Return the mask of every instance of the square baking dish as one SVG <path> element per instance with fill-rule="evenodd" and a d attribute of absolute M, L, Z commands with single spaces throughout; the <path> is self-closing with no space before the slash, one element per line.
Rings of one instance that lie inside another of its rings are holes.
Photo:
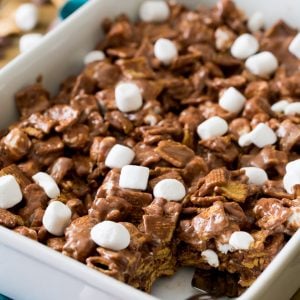
<path fill-rule="evenodd" d="M 21 236 L 5 228 L 0 227 L 0 291 L 13 299 L 32 300 L 61 299 L 65 300 L 100 299 L 138 299 L 142 300 L 153 299 L 184 299 L 195 293 L 190 286 L 193 269 L 182 269 L 175 276 L 158 280 L 153 289 L 153 296 L 149 295 L 96 271 L 88 268 L 84 265 L 74 260 L 64 256 L 43 245 Z M 34 82 L 38 75 L 42 75 L 44 84 L 54 94 L 60 82 L 70 74 L 76 74 L 82 67 L 82 57 L 101 39 L 100 24 L 105 17 L 114 17 L 121 13 L 125 13 L 132 18 L 136 17 L 141 0 L 123 0 L 118 2 L 105 0 L 92 0 L 68 19 L 58 28 L 47 35 L 39 46 L 30 52 L 20 56 L 0 71 L 0 128 L 3 128 L 16 120 L 17 114 L 13 98 L 15 93 L 21 88 Z M 298 230 L 269 266 L 246 292 L 237 299 L 241 300 L 262 299 L 282 300 L 289 299 L 300 286 L 300 230 Z M 292 0 L 273 0 L 271 8 L 268 0 L 255 1 L 247 0 L 238 0 L 236 4 L 249 15 L 258 10 L 264 12 L 268 26 L 281 17 L 292 26 L 300 28 L 299 12 L 300 8 L 300 2 Z M 193 7 L 199 4 L 212 5 L 215 1 L 186 0 L 181 2 L 188 6 Z"/>

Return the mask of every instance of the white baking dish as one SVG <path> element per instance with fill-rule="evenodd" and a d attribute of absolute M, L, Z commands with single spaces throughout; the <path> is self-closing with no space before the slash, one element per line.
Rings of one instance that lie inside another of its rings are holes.
<path fill-rule="evenodd" d="M 155 298 L 88 268 L 84 265 L 38 243 L 23 237 L 7 229 L 0 227 L 0 292 L 15 299 L 29 300 L 54 299 L 64 300 L 95 299 L 138 299 L 143 300 Z M 101 20 L 105 17 L 113 17 L 122 12 L 126 13 L 131 17 L 136 16 L 141 0 L 125 0 L 119 1 L 95 0 L 90 2 L 58 28 L 46 36 L 42 44 L 30 52 L 20 56 L 0 71 L 0 129 L 13 122 L 17 118 L 13 97 L 14 93 L 28 84 L 33 83 L 38 75 L 43 74 L 44 83 L 53 93 L 57 89 L 59 82 L 68 75 L 78 72 L 82 66 L 82 56 L 93 47 L 100 38 L 99 29 Z M 258 279 L 239 299 L 244 300 L 259 299 L 286 300 L 300 287 L 300 229 Z M 299 12 L 300 8 L 300 2 L 293 0 L 262 0 L 258 1 L 244 0 L 238 0 L 238 5 L 250 14 L 258 10 L 264 11 L 268 25 L 279 18 L 283 18 L 289 23 L 300 28 Z M 170 279 L 160 279 L 153 289 L 153 295 L 163 299 L 184 299 L 195 292 L 189 287 L 192 274 L 192 270 L 181 270 L 177 275 Z M 189 6 L 202 3 L 211 5 L 214 1 L 187 0 L 183 2 Z"/>

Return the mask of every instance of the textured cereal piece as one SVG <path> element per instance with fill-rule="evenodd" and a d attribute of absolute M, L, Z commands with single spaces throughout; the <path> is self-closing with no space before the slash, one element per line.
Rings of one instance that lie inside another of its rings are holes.
<path fill-rule="evenodd" d="M 93 202 L 92 206 L 89 210 L 89 216 L 96 219 L 99 222 L 106 220 L 118 222 L 126 220 L 126 218 L 130 213 L 132 209 L 132 205 L 127 201 L 124 199 L 120 197 L 114 196 L 108 196 L 105 198 L 96 198 Z"/>
<path fill-rule="evenodd" d="M 49 238 L 47 241 L 47 246 L 59 252 L 62 252 L 63 250 L 63 248 L 65 244 L 65 239 L 62 237 L 55 237 L 53 238 Z"/>
<path fill-rule="evenodd" d="M 118 111 L 114 111 L 112 112 L 107 112 L 105 116 L 105 120 L 114 128 L 120 131 L 125 134 L 129 134 L 133 129 L 133 125 L 132 123 L 122 112 Z"/>
<path fill-rule="evenodd" d="M 84 216 L 74 220 L 70 225 L 66 228 L 65 233 L 66 242 L 63 248 L 63 254 L 74 258 L 79 261 L 84 262 L 87 257 L 92 253 L 96 246 L 90 237 L 90 232 L 93 226 L 97 224 L 96 220 L 91 218 L 88 216 Z"/>
<path fill-rule="evenodd" d="M 133 149 L 136 154 L 134 159 L 133 164 L 135 164 L 147 167 L 154 164 L 159 162 L 161 160 L 160 155 L 156 152 L 154 147 L 147 145 L 143 143 L 137 143 L 134 147 Z"/>
<path fill-rule="evenodd" d="M 137 50 L 133 47 L 129 46 L 122 46 L 124 47 L 120 47 L 108 48 L 106 51 L 107 55 L 109 56 L 126 59 L 131 58 L 135 55 L 136 51 Z"/>
<path fill-rule="evenodd" d="M 23 226 L 24 224 L 24 223 L 21 217 L 12 213 L 7 210 L 3 209 L 0 208 L 0 225 L 12 229 L 18 226 Z"/>
<path fill-rule="evenodd" d="M 37 242 L 37 232 L 34 230 L 25 226 L 19 226 L 15 228 L 14 231 L 20 234 L 33 240 L 36 240 Z"/>
<path fill-rule="evenodd" d="M 31 114 L 27 120 L 28 124 L 31 126 L 32 126 L 38 130 L 39 130 L 46 134 L 49 134 L 51 130 L 54 126 L 55 125 L 55 121 L 44 114 L 38 113 L 33 113 L 35 114 Z"/>
<path fill-rule="evenodd" d="M 87 119 L 91 113 L 98 110 L 97 100 L 95 96 L 92 95 L 80 94 L 71 99 L 70 103 L 71 107 L 80 112 L 81 112 L 81 116 L 80 119 L 83 120 Z"/>
<path fill-rule="evenodd" d="M 60 157 L 51 165 L 49 175 L 58 183 L 60 183 L 67 174 L 72 168 L 73 166 L 73 162 L 70 158 L 66 157 Z"/>
<path fill-rule="evenodd" d="M 91 173 L 92 173 L 94 163 L 93 165 L 93 163 L 89 157 L 79 155 L 75 155 L 73 158 L 72 164 L 73 162 L 74 164 L 74 168 L 77 175 L 81 177 L 87 176 Z"/>
<path fill-rule="evenodd" d="M 63 134 L 63 141 L 68 147 L 78 149 L 84 148 L 85 146 L 89 141 L 89 128 L 87 125 L 81 124 L 76 124 L 66 129 Z"/>
<path fill-rule="evenodd" d="M 290 151 L 293 147 L 298 145 L 300 141 L 300 127 L 299 125 L 292 122 L 291 120 L 287 119 L 282 122 L 279 127 L 277 131 L 278 136 L 280 137 L 280 141 L 279 142 L 280 146 L 283 151 Z"/>
<path fill-rule="evenodd" d="M 69 199 L 66 203 L 66 204 L 70 209 L 72 213 L 72 220 L 87 214 L 87 210 L 84 204 L 80 199 L 75 198 L 73 199 Z"/>
<path fill-rule="evenodd" d="M 55 130 L 58 132 L 62 132 L 63 131 L 77 122 L 79 118 L 79 111 L 72 108 L 71 106 L 62 104 L 58 104 L 49 108 L 46 112 L 46 116 L 55 121 L 58 125 L 55 126 Z"/>
<path fill-rule="evenodd" d="M 194 156 L 195 155 L 193 150 L 182 144 L 169 140 L 165 141 L 163 141 L 159 142 L 158 146 L 155 150 L 160 156 L 162 158 L 176 167 L 184 167 Z"/>
<path fill-rule="evenodd" d="M 90 190 L 89 186 L 82 180 L 82 179 L 76 178 L 72 180 L 66 180 L 61 183 L 62 191 L 62 193 L 70 194 L 76 197 L 80 198 L 87 194 Z"/>
<path fill-rule="evenodd" d="M 101 137 L 94 137 L 92 144 L 90 148 L 90 157 L 93 162 L 97 163 L 104 162 L 107 154 L 108 154 L 112 147 L 116 144 L 116 140 L 115 137 L 112 137 L 108 136 L 103 138 Z"/>
<path fill-rule="evenodd" d="M 283 206 L 278 199 L 270 198 L 261 198 L 256 204 L 254 208 L 254 212 L 258 220 L 257 225 L 263 229 L 274 230 L 277 228 L 277 230 L 280 230 L 280 226 L 284 224 L 292 213 L 290 209 Z"/>
<path fill-rule="evenodd" d="M 20 186 L 23 192 L 27 185 L 28 185 L 32 183 L 31 181 L 15 164 L 12 164 L 0 170 L 0 176 L 10 175 L 14 176 L 16 180 Z"/>
<path fill-rule="evenodd" d="M 91 94 L 95 91 L 96 87 L 96 81 L 93 77 L 92 74 L 93 76 L 92 70 L 88 69 L 91 67 L 87 66 L 85 71 L 76 78 L 73 85 L 71 86 L 71 90 L 69 94 L 68 92 L 67 98 L 72 98 L 79 94 Z M 70 102 L 69 100 L 68 103 Z"/>
<path fill-rule="evenodd" d="M 28 177 L 30 178 L 35 174 L 39 172 L 40 168 L 39 164 L 35 161 L 30 159 L 22 163 L 18 164 L 18 166 L 23 173 Z"/>
<path fill-rule="evenodd" d="M 39 82 L 35 84 L 27 87 L 18 92 L 15 96 L 16 104 L 19 111 L 22 117 L 26 117 L 32 115 L 30 114 L 35 113 L 42 112 L 48 108 L 50 104 L 49 101 L 49 94 Z"/>
<path fill-rule="evenodd" d="M 14 128 L 3 138 L 3 142 L 7 149 L 9 153 L 9 154 L 14 160 L 18 160 L 25 156 L 29 151 L 31 146 L 31 142 L 26 133 L 22 130 L 18 128 Z"/>
<path fill-rule="evenodd" d="M 228 181 L 228 182 L 220 186 L 219 186 L 215 189 L 216 193 L 220 194 L 228 199 L 229 199 L 233 200 L 237 202 L 245 202 L 246 199 L 248 195 L 248 189 L 246 184 L 241 183 L 234 181 Z"/>

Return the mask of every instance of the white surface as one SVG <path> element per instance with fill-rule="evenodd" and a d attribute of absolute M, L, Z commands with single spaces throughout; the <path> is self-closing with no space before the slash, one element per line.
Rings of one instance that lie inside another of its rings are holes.
<path fill-rule="evenodd" d="M 248 232 L 242 231 L 236 231 L 231 234 L 229 241 L 229 245 L 232 246 L 233 250 L 248 250 L 253 242 L 254 242 L 254 238 Z"/>
<path fill-rule="evenodd" d="M 248 178 L 248 183 L 253 184 L 259 185 L 263 185 L 268 179 L 268 177 L 267 173 L 263 169 L 256 167 L 245 167 L 241 169 L 245 171 L 245 174 Z"/>
<path fill-rule="evenodd" d="M 117 251 L 127 248 L 130 243 L 130 233 L 124 225 L 115 222 L 109 221 L 104 221 L 99 223 L 92 228 L 91 233 L 91 237 L 94 242 L 98 245 L 105 248 Z"/>
<path fill-rule="evenodd" d="M 103 51 L 93 50 L 95 51 L 90 51 L 89 53 L 85 55 L 84 60 L 84 64 L 87 65 L 94 62 L 99 61 L 101 61 L 105 59 L 105 55 Z"/>
<path fill-rule="evenodd" d="M 150 1 L 145 1 L 140 7 L 139 11 L 139 15 L 140 19 L 146 22 L 162 22 L 168 19 L 170 12 L 169 6 L 164 2 L 166 1 L 148 0 Z"/>
<path fill-rule="evenodd" d="M 245 59 L 254 54 L 258 51 L 259 47 L 259 44 L 257 40 L 253 35 L 248 33 L 243 33 L 245 34 L 240 35 L 234 42 L 231 47 L 231 55 L 236 58 L 241 59 Z"/>
<path fill-rule="evenodd" d="M 149 175 L 149 168 L 141 166 L 131 165 L 126 165 L 128 166 L 124 166 L 121 170 L 119 182 L 119 186 L 122 188 L 136 189 L 141 190 L 146 190 L 147 188 L 148 181 Z"/>
<path fill-rule="evenodd" d="M 202 251 L 201 255 L 204 260 L 210 265 L 214 267 L 218 267 L 219 265 L 219 261 L 218 256 L 216 252 L 210 249 L 209 249 Z"/>
<path fill-rule="evenodd" d="M 21 236 L 7 229 L 0 227 L 0 291 L 5 294 L 17 300 L 45 300 L 62 299 L 67 300 L 96 299 L 107 300 L 116 299 L 149 300 L 154 298 L 87 267 L 44 246 Z M 47 35 L 39 46 L 19 57 L 0 71 L 0 128 L 10 124 L 16 117 L 16 110 L 13 99 L 14 93 L 21 88 L 35 81 L 36 77 L 42 73 L 44 80 L 44 84 L 53 92 L 57 90 L 59 82 L 69 75 L 78 72 L 82 66 L 84 55 L 90 51 L 101 37 L 99 26 L 101 19 L 108 16 L 115 16 L 122 12 L 128 13 L 132 18 L 138 13 L 139 0 L 122 0 L 116 6 L 114 1 L 98 0 L 91 0 L 90 3 L 77 12 L 56 30 Z M 247 291 L 238 300 L 287 300 L 299 287 L 300 261 L 300 229 L 267 268 Z M 250 14 L 259 10 L 264 14 L 267 26 L 281 17 L 289 23 L 300 27 L 299 11 L 300 7 L 300 2 L 293 0 L 273 0 L 271 8 L 269 0 L 254 1 L 236 0 L 238 4 Z M 153 295 L 165 300 L 183 299 L 195 293 L 190 284 L 193 273 L 192 269 L 183 269 L 171 278 L 163 278 L 154 285 Z M 196 0 L 185 0 L 186 4 L 192 5 L 201 2 Z M 205 0 L 200 3 L 210 4 L 216 1 Z"/>
<path fill-rule="evenodd" d="M 254 13 L 249 17 L 247 24 L 248 28 L 251 32 L 255 32 L 263 28 L 265 21 L 264 22 L 264 17 L 262 13 L 263 12 L 258 11 Z"/>
<path fill-rule="evenodd" d="M 300 33 L 298 33 L 294 38 L 290 44 L 289 47 L 289 51 L 299 59 L 300 59 Z"/>
<path fill-rule="evenodd" d="M 110 168 L 121 168 L 126 165 L 129 165 L 133 160 L 135 156 L 135 152 L 130 148 L 119 144 L 117 144 L 112 147 L 107 156 L 105 160 L 105 166 L 109 167 Z"/>
<path fill-rule="evenodd" d="M 260 148 L 262 148 L 266 146 L 266 145 L 270 145 L 274 144 L 277 140 L 276 134 L 274 132 L 268 125 L 263 123 L 259 123 L 248 135 L 250 135 L 251 140 L 254 145 Z"/>
<path fill-rule="evenodd" d="M 22 36 L 19 41 L 19 49 L 20 53 L 24 53 L 29 51 L 36 47 L 39 43 L 40 44 L 43 38 L 43 35 L 38 33 L 29 33 L 22 35 Z"/>
<path fill-rule="evenodd" d="M 204 140 L 224 135 L 228 130 L 228 125 L 226 121 L 222 118 L 217 116 L 213 116 L 198 125 L 197 130 L 197 132 L 200 138 Z"/>
<path fill-rule="evenodd" d="M 300 113 L 300 102 L 295 102 L 293 103 L 289 103 L 284 109 L 284 114 L 287 115 L 299 115 Z"/>
<path fill-rule="evenodd" d="M 57 184 L 53 178 L 48 174 L 44 172 L 39 172 L 32 176 L 33 181 L 41 187 L 49 198 L 57 198 L 60 194 L 60 190 Z"/>
<path fill-rule="evenodd" d="M 23 31 L 29 31 L 33 29 L 34 29 L 37 24 L 38 20 L 38 10 L 36 6 L 36 5 L 29 3 L 24 3 L 26 4 L 21 4 L 18 8 L 15 13 L 15 22 L 18 27 Z"/>
<path fill-rule="evenodd" d="M 153 190 L 154 197 L 159 198 L 163 198 L 169 201 L 179 201 L 183 199 L 185 197 L 186 193 L 185 186 L 179 181 L 175 179 L 163 179 L 156 184 Z"/>
<path fill-rule="evenodd" d="M 59 201 L 52 201 L 47 207 L 44 214 L 43 219 L 43 224 L 46 230 L 52 234 L 56 236 L 62 236 L 64 233 L 65 228 L 70 224 L 72 213 L 69 207 L 63 203 Z"/>
<path fill-rule="evenodd" d="M 22 200 L 23 196 L 19 185 L 14 176 L 10 175 L 5 175 L 0 177 L 0 208 L 6 209 L 11 208 L 17 204 Z"/>
<path fill-rule="evenodd" d="M 178 56 L 178 52 L 175 43 L 168 39 L 163 38 L 159 38 L 155 43 L 154 48 L 154 55 L 162 64 L 167 65 L 171 64 L 177 57 Z"/>
<path fill-rule="evenodd" d="M 231 87 L 224 91 L 224 92 L 220 98 L 219 101 L 219 105 L 225 110 L 229 112 L 235 113 L 239 113 L 243 108 L 245 104 L 246 100 L 246 99 L 243 94 L 240 93 L 236 88 L 232 87 Z"/>
<path fill-rule="evenodd" d="M 284 112 L 285 108 L 288 106 L 289 102 L 286 100 L 281 100 L 275 103 L 271 106 L 271 110 L 275 112 Z"/>

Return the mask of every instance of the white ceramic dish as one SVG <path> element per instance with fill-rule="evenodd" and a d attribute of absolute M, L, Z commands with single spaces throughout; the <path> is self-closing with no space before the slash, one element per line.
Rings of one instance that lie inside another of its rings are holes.
<path fill-rule="evenodd" d="M 123 299 L 136 299 L 143 300 L 157 299 L 91 269 L 42 245 L 21 236 L 0 226 L 0 292 L 14 299 L 31 300 L 47 300 L 60 299 L 64 300 Z M 44 84 L 54 93 L 60 81 L 68 75 L 78 72 L 82 66 L 82 58 L 101 38 L 99 31 L 101 19 L 105 17 L 113 17 L 123 12 L 134 18 L 137 13 L 141 0 L 123 0 L 118 2 L 105 0 L 95 0 L 90 2 L 72 16 L 56 30 L 46 36 L 41 44 L 30 52 L 20 56 L 0 71 L 0 129 L 17 119 L 13 96 L 19 89 L 35 81 L 36 77 L 42 73 L 44 80 Z M 288 299 L 300 286 L 300 229 L 251 287 L 238 299 L 242 300 L 261 299 L 283 300 Z M 284 19 L 293 26 L 300 28 L 299 12 L 300 8 L 300 2 L 293 0 L 273 0 L 271 8 L 269 0 L 252 1 L 248 0 L 236 0 L 237 4 L 249 14 L 259 10 L 264 12 L 268 25 L 280 18 Z M 183 299 L 195 293 L 190 286 L 192 271 L 185 269 L 170 279 L 162 279 L 154 286 L 153 295 L 162 299 Z M 201 3 L 211 6 L 215 1 L 186 0 L 182 2 L 189 6 L 194 6 Z"/>

